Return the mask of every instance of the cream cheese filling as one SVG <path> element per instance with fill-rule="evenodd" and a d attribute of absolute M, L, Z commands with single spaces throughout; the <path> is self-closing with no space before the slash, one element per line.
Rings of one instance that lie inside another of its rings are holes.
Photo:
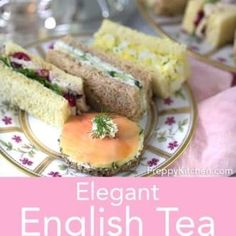
<path fill-rule="evenodd" d="M 99 58 L 95 56 L 90 53 L 84 52 L 81 50 L 77 48 L 75 48 L 66 43 L 62 41 L 57 41 L 54 46 L 54 49 L 65 53 L 75 58 L 84 65 L 88 65 L 102 71 L 111 77 L 111 78 L 116 79 L 123 83 L 127 84 L 131 86 L 135 86 L 140 89 L 143 87 L 140 81 L 136 80 L 132 75 L 120 70 L 112 65 L 108 63 L 103 61 Z"/>

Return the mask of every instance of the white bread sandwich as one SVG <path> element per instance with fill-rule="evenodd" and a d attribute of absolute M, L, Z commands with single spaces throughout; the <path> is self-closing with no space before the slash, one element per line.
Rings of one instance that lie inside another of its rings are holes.
<path fill-rule="evenodd" d="M 165 0 L 142 0 L 143 3 L 149 8 L 153 10 L 155 14 L 159 15 L 172 16 L 178 15 L 184 12 L 184 10 L 188 1 L 189 0 L 173 0 L 169 1 Z"/>
<path fill-rule="evenodd" d="M 199 38 L 203 39 L 215 48 L 217 48 L 225 45 L 225 44 L 233 42 L 235 29 L 236 29 L 236 4 L 229 4 L 225 3 L 215 0 L 216 1 L 196 0 L 190 0 L 185 13 L 185 14 L 182 26 L 187 33 L 196 35 Z"/>
<path fill-rule="evenodd" d="M 122 115 L 134 120 L 139 119 L 147 109 L 151 95 L 151 79 L 145 70 L 141 70 L 130 63 L 124 63 L 116 59 L 112 56 L 108 56 L 103 53 L 100 53 L 80 43 L 75 39 L 69 36 L 68 36 L 57 41 L 54 45 L 53 49 L 49 50 L 47 54 L 47 60 L 63 70 L 74 75 L 84 78 L 85 92 L 88 103 L 94 108 L 107 112 L 111 112 Z"/>
<path fill-rule="evenodd" d="M 131 29 L 108 20 L 104 20 L 98 32 L 95 34 L 94 47 L 101 50 L 106 53 L 115 55 L 122 60 L 132 62 L 136 64 L 141 68 L 146 69 L 152 78 L 153 88 L 155 94 L 165 98 L 171 96 L 176 91 L 180 89 L 182 85 L 187 79 L 190 73 L 189 66 L 187 59 L 187 52 L 186 47 L 165 38 L 164 39 L 146 35 L 140 32 Z"/>
<path fill-rule="evenodd" d="M 8 42 L 4 45 L 3 52 L 0 57 L 0 95 L 2 100 L 5 100 L 43 121 L 51 125 L 58 127 L 62 127 L 65 122 L 71 114 L 77 114 L 89 110 L 85 102 L 85 98 L 83 90 L 83 81 L 79 78 L 70 75 L 50 64 L 45 62 L 44 60 L 37 56 L 31 54 L 21 47 L 11 42 Z"/>

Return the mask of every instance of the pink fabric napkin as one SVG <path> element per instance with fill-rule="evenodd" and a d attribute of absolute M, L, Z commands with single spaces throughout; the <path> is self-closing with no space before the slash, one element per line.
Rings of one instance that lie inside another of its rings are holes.
<path fill-rule="evenodd" d="M 192 141 L 187 151 L 168 169 L 177 170 L 174 175 L 179 176 L 183 175 L 188 176 L 227 176 L 236 172 L 236 100 L 236 87 L 231 87 L 233 76 L 229 73 L 223 71 L 213 67 L 192 59 L 191 61 L 192 67 L 192 77 L 190 80 L 190 84 L 194 92 L 195 98 L 198 103 L 198 112 L 197 127 Z M 181 169 L 185 171 L 184 173 L 180 171 Z"/>

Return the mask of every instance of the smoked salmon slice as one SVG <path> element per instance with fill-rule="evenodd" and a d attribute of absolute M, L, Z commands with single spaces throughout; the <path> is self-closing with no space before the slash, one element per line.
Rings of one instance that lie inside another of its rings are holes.
<path fill-rule="evenodd" d="M 101 139 L 92 137 L 91 133 L 92 127 L 92 119 L 99 113 L 88 113 L 80 116 L 73 116 L 65 123 L 60 140 L 60 145 L 63 153 L 67 155 L 69 160 L 74 163 L 79 167 L 83 166 L 84 172 L 86 168 L 93 174 L 91 170 L 98 170 L 102 173 L 106 168 L 106 172 L 114 174 L 124 167 L 128 162 L 132 167 L 131 162 L 137 161 L 143 148 L 143 139 L 144 139 L 142 130 L 138 124 L 125 117 L 117 115 L 111 115 L 113 122 L 118 126 L 118 131 L 115 138 L 107 138 Z"/>

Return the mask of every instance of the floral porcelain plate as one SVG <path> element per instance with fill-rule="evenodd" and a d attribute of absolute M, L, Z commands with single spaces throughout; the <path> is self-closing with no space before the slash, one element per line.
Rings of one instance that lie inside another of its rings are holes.
<path fill-rule="evenodd" d="M 0 101 L 0 154 L 22 170 L 30 175 L 39 176 L 64 177 L 65 176 L 86 176 L 69 167 L 60 157 L 59 144 L 60 130 L 50 126 L 36 119 L 25 112 L 11 106 L 4 101 Z M 158 99 L 153 100 L 148 111 L 140 122 L 145 131 L 145 147 L 142 156 L 142 160 L 138 167 L 127 172 L 118 174 L 121 176 L 141 176 L 154 175 L 161 169 L 166 167 L 175 161 L 184 151 L 187 147 L 193 134 L 196 120 L 196 108 L 193 96 L 188 85 L 186 83 L 181 90 L 177 92 L 171 97 L 164 100 Z M 46 50 L 53 44 L 53 39 L 30 45 L 29 50 L 44 57 Z M 80 40 L 89 41 L 89 36 L 79 36 Z"/>
<path fill-rule="evenodd" d="M 188 34 L 183 31 L 181 25 L 183 16 L 174 17 L 158 16 L 154 14 L 151 10 L 144 6 L 141 0 L 137 0 L 139 9 L 141 13 L 145 19 L 160 35 L 168 37 L 178 42 L 185 44 L 188 48 L 191 55 L 196 58 L 206 63 L 210 64 L 226 71 L 236 73 L 236 64 L 233 59 L 233 45 L 227 45 L 224 47 L 217 49 L 213 49 L 211 45 L 196 37 Z"/>

